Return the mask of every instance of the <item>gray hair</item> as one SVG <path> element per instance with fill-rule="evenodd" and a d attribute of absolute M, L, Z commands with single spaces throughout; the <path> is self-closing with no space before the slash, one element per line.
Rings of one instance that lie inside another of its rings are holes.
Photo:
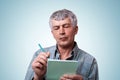
<path fill-rule="evenodd" d="M 74 27 L 78 26 L 77 25 L 77 19 L 75 14 L 71 11 L 66 9 L 61 9 L 63 10 L 59 10 L 55 12 L 50 16 L 49 23 L 49 24 L 52 29 L 52 20 L 58 20 L 56 21 L 63 20 L 66 18 L 70 18 L 73 28 Z"/>

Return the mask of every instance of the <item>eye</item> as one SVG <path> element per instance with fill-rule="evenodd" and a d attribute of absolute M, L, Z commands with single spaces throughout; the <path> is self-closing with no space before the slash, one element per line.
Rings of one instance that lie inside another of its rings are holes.
<path fill-rule="evenodd" d="M 71 26 L 68 24 L 63 25 L 64 28 L 67 28 Z"/>
<path fill-rule="evenodd" d="M 59 28 L 59 26 L 53 26 L 52 30 L 53 29 L 54 30 L 58 30 Z"/>

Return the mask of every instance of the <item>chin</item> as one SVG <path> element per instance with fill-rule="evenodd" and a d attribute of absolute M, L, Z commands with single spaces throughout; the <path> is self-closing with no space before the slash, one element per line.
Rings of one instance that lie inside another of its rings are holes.
<path fill-rule="evenodd" d="M 61 42 L 57 45 L 60 45 L 62 47 L 66 47 L 70 44 L 67 42 Z"/>

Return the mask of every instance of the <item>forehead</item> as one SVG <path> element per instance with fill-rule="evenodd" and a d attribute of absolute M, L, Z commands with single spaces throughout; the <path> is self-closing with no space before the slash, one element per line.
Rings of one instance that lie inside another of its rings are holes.
<path fill-rule="evenodd" d="M 52 26 L 54 26 L 66 24 L 71 24 L 71 22 L 70 18 L 66 18 L 63 20 L 58 20 L 60 21 L 53 19 L 52 21 L 51 19 Z"/>

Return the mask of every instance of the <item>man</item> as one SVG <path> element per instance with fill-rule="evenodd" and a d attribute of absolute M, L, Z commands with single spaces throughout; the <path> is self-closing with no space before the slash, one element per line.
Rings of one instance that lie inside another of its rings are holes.
<path fill-rule="evenodd" d="M 59 10 L 53 13 L 50 18 L 49 22 L 51 30 L 52 33 L 56 41 L 56 44 L 57 45 L 46 48 L 45 49 L 46 52 L 41 52 L 43 51 L 39 50 L 35 53 L 31 62 L 28 68 L 27 74 L 26 75 L 25 80 L 45 80 L 45 76 L 46 72 L 47 64 L 48 57 L 52 59 L 67 60 L 75 60 L 79 62 L 79 65 L 77 69 L 76 74 L 71 74 L 73 75 L 67 74 L 62 74 L 64 75 L 60 77 L 60 80 L 99 80 L 98 77 L 98 68 L 97 63 L 95 58 L 89 54 L 78 48 L 77 44 L 74 39 L 75 39 L 75 36 L 77 33 L 78 32 L 77 19 L 74 13 L 68 10 L 64 9 L 63 10 Z"/>

